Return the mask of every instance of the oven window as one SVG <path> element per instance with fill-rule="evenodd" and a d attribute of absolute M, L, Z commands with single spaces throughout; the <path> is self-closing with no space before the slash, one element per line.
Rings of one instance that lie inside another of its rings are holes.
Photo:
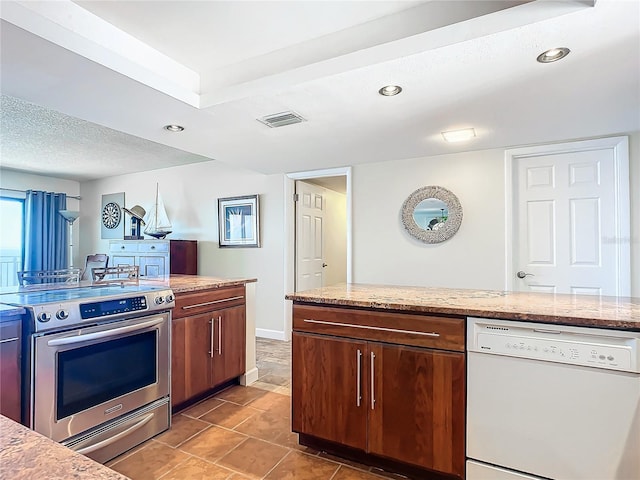
<path fill-rule="evenodd" d="M 157 382 L 157 330 L 147 332 L 66 351 L 58 353 L 57 404 L 57 416 L 58 420 Z"/>

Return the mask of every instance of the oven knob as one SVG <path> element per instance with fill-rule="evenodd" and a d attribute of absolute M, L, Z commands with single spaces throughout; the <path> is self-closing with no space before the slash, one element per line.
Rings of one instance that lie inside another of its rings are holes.
<path fill-rule="evenodd" d="M 56 314 L 56 317 L 60 320 L 65 320 L 69 317 L 69 313 L 67 310 L 61 309 L 63 310 L 59 310 Z"/>
<path fill-rule="evenodd" d="M 166 303 L 170 303 L 174 301 L 175 297 L 172 295 L 170 294 L 165 297 L 165 299 Z"/>
<path fill-rule="evenodd" d="M 41 312 L 37 317 L 40 322 L 46 322 L 50 321 L 52 317 L 50 313 L 46 312 Z"/>
<path fill-rule="evenodd" d="M 155 302 L 157 305 L 161 305 L 165 301 L 164 297 L 160 296 L 155 298 Z"/>

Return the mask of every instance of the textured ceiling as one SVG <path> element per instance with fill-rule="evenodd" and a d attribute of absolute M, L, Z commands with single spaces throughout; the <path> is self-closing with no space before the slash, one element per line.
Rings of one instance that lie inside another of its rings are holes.
<path fill-rule="evenodd" d="M 13 97 L 2 95 L 0 99 L 2 167 L 29 171 L 33 173 L 72 179 L 80 181 L 115 175 L 125 172 L 130 173 L 211 160 L 206 157 L 196 155 L 63 114 Z M 20 159 L 16 163 L 12 159 Z"/>
<path fill-rule="evenodd" d="M 56 2 L 2 2 L 0 86 L 3 95 L 52 111 L 46 114 L 34 107 L 3 113 L 1 166 L 80 180 L 211 159 L 265 173 L 291 172 L 459 152 L 624 133 L 640 129 L 640 2 L 615 0 L 510 2 L 415 2 L 406 10 L 401 2 L 297 2 L 299 25 L 282 11 L 282 2 L 261 2 L 254 16 L 242 12 L 245 2 Z M 272 130 L 255 119 L 293 109 L 309 121 Z M 474 126 L 478 136 L 468 143 L 446 144 L 440 131 Z M 560 45 L 572 51 L 563 61 L 543 66 L 534 60 L 541 51 Z M 94 134 L 87 134 L 88 125 L 56 134 L 56 112 L 63 117 L 62 124 L 93 122 Z M 376 90 L 390 82 L 404 87 L 399 97 L 381 97 Z M 186 126 L 184 133 L 172 134 L 161 128 L 170 122 Z M 177 31 L 178 41 L 170 42 Z"/>

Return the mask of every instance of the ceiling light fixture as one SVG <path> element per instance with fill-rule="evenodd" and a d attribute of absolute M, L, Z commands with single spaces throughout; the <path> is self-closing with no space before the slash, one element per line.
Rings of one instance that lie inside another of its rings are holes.
<path fill-rule="evenodd" d="M 468 140 L 477 136 L 476 135 L 474 128 L 468 128 L 466 129 L 454 130 L 441 132 L 442 135 L 445 141 L 452 143 L 453 142 L 460 142 Z"/>
<path fill-rule="evenodd" d="M 394 85 L 389 85 L 382 87 L 378 92 L 380 95 L 385 96 L 393 96 L 397 95 L 401 93 L 402 89 L 400 86 Z"/>
<path fill-rule="evenodd" d="M 165 125 L 163 128 L 168 131 L 173 132 L 180 132 L 184 130 L 185 128 L 182 126 L 174 124 L 168 124 L 170 125 Z"/>
<path fill-rule="evenodd" d="M 559 48 L 553 48 L 546 51 L 542 53 L 537 57 L 537 61 L 541 63 L 549 63 L 554 62 L 561 59 L 565 57 L 570 53 L 569 49 L 565 47 Z"/>

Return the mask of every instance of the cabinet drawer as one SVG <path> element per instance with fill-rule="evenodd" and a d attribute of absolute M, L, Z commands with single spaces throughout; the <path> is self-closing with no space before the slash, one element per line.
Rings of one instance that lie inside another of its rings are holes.
<path fill-rule="evenodd" d="M 0 341 L 7 341 L 18 340 L 21 335 L 21 320 L 15 321 L 7 321 L 0 323 Z"/>
<path fill-rule="evenodd" d="M 245 302 L 245 288 L 242 286 L 234 287 L 208 290 L 190 293 L 177 293 L 173 313 L 173 318 L 179 318 L 194 315 L 208 311 L 221 309 L 244 304 Z"/>
<path fill-rule="evenodd" d="M 111 243 L 109 251 L 113 253 L 122 252 L 138 252 L 138 244 L 136 243 L 118 242 L 120 243 Z"/>
<path fill-rule="evenodd" d="M 351 309 L 293 304 L 293 330 L 299 331 L 399 344 L 450 350 L 463 352 L 465 348 L 465 317 L 455 317 L 375 311 L 360 309 Z"/>
<path fill-rule="evenodd" d="M 138 251 L 141 252 L 152 253 L 161 252 L 166 253 L 164 252 L 169 252 L 169 241 L 164 241 L 162 242 L 156 242 L 142 243 L 138 244 Z"/>

